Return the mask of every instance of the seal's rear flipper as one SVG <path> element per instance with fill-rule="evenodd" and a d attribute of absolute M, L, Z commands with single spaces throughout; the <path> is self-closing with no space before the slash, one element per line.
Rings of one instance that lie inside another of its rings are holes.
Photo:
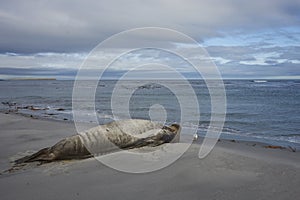
<path fill-rule="evenodd" d="M 53 160 L 53 154 L 49 152 L 50 148 L 45 148 L 43 149 L 42 149 L 36 153 L 33 154 L 29 156 L 26 156 L 22 158 L 18 159 L 14 161 L 16 165 L 17 164 L 26 163 L 30 162 L 41 161 L 47 162 L 48 160 L 48 162 L 52 160 Z"/>

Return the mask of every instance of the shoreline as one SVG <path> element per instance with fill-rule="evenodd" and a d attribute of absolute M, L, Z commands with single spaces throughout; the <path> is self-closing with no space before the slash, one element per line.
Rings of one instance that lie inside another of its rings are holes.
<path fill-rule="evenodd" d="M 1 110 L 0 113 L 1 114 L 9 115 L 13 115 L 23 117 L 37 120 L 48 121 L 57 122 L 70 123 L 74 124 L 74 121 L 72 120 L 67 119 L 67 120 L 60 119 L 56 118 L 50 118 L 34 116 L 30 114 L 18 112 L 6 111 Z"/>
<path fill-rule="evenodd" d="M 295 146 L 300 146 L 299 144 L 290 142 L 273 140 L 269 142 L 265 141 L 267 142 L 258 141 L 259 139 L 254 137 L 252 138 L 249 137 L 249 140 L 245 139 L 245 140 L 237 138 L 232 135 L 232 139 L 230 139 L 222 138 L 222 134 L 219 140 L 231 142 L 247 143 L 251 143 L 252 145 L 257 144 L 264 147 L 274 149 L 286 150 L 294 152 L 298 152 L 300 149 Z M 15 115 L 38 120 L 49 121 L 67 123 L 74 124 L 74 121 L 70 119 L 51 118 L 51 117 L 48 118 L 36 115 L 35 116 L 30 114 L 18 112 L 8 111 L 2 111 L 4 110 L 0 111 L 0 114 Z M 201 135 L 198 135 L 199 140 L 205 138 Z M 86 122 L 82 122 L 84 125 L 84 123 L 91 124 Z"/>
<path fill-rule="evenodd" d="M 288 150 L 264 148 L 264 144 L 258 143 L 220 140 L 211 153 L 203 159 L 197 158 L 201 140 L 193 143 L 190 147 L 179 159 L 169 166 L 154 172 L 143 174 L 131 174 L 117 171 L 106 166 L 93 158 L 68 161 L 59 161 L 41 165 L 29 165 L 16 171 L 0 175 L 1 200 L 21 198 L 26 199 L 81 199 L 85 198 L 94 199 L 147 199 L 170 199 L 174 200 L 185 199 L 228 199 L 232 200 L 249 199 L 296 199 L 300 194 L 298 187 L 300 183 L 300 159 L 299 152 L 292 152 Z M 0 135 L 1 144 L 0 163 L 1 172 L 11 167 L 10 161 L 17 157 L 54 144 L 61 139 L 77 133 L 73 123 L 67 123 L 63 121 L 34 119 L 15 114 L 6 114 L 0 113 L 0 122 L 1 126 Z M 167 151 L 175 151 L 179 144 L 168 144 Z M 15 192 L 10 192 L 13 187 Z"/>

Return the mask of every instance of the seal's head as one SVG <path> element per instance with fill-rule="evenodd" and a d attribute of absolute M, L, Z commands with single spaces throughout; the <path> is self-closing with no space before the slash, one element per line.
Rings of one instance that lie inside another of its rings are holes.
<path fill-rule="evenodd" d="M 170 128 L 172 132 L 176 132 L 180 131 L 180 127 L 181 129 L 180 125 L 176 124 L 172 124 L 169 128 Z"/>
<path fill-rule="evenodd" d="M 172 132 L 172 133 L 176 134 L 172 140 L 171 143 L 175 143 L 179 142 L 180 138 L 180 133 L 181 129 L 180 125 L 176 124 L 172 124 L 171 126 L 164 126 L 163 129 L 167 129 L 167 130 Z"/>

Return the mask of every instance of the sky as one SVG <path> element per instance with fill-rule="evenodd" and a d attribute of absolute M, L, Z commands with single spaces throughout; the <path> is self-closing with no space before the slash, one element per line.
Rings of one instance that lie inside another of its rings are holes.
<path fill-rule="evenodd" d="M 207 52 L 216 65 L 223 78 L 270 79 L 300 79 L 300 0 L 221 0 L 156 0 L 146 1 L 132 0 L 124 1 L 108 0 L 88 0 L 84 1 L 74 0 L 36 0 L 12 0 L 8 1 L 0 0 L 0 79 L 23 77 L 51 77 L 59 79 L 74 79 L 79 68 L 98 44 L 115 34 L 131 29 L 145 27 L 159 27 L 171 29 L 184 33 L 199 43 Z M 169 53 L 153 50 L 131 52 L 114 63 L 107 71 L 108 76 L 114 77 L 131 69 L 133 64 L 139 62 L 143 63 L 147 62 L 152 63 L 168 61 L 177 70 L 188 77 L 195 77 L 190 67 L 179 58 Z M 126 49 L 130 49 L 133 43 L 138 45 L 138 40 L 113 45 L 114 49 L 103 55 L 114 58 Z M 158 34 L 146 35 L 138 39 L 150 40 L 149 44 L 168 40 L 172 41 L 172 36 Z M 181 48 L 192 56 L 197 56 L 192 47 L 183 42 L 177 44 L 170 42 L 170 48 Z M 101 63 L 101 53 L 99 57 L 97 66 L 91 67 L 87 76 L 92 76 L 93 71 L 103 67 Z M 149 65 L 149 69 L 155 71 L 155 67 Z"/>

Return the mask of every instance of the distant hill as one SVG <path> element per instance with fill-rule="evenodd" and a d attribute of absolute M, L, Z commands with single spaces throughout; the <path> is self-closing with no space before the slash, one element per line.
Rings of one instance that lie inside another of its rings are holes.
<path fill-rule="evenodd" d="M 56 78 L 10 78 L 12 79 L 7 79 L 10 80 L 56 80 Z"/>

